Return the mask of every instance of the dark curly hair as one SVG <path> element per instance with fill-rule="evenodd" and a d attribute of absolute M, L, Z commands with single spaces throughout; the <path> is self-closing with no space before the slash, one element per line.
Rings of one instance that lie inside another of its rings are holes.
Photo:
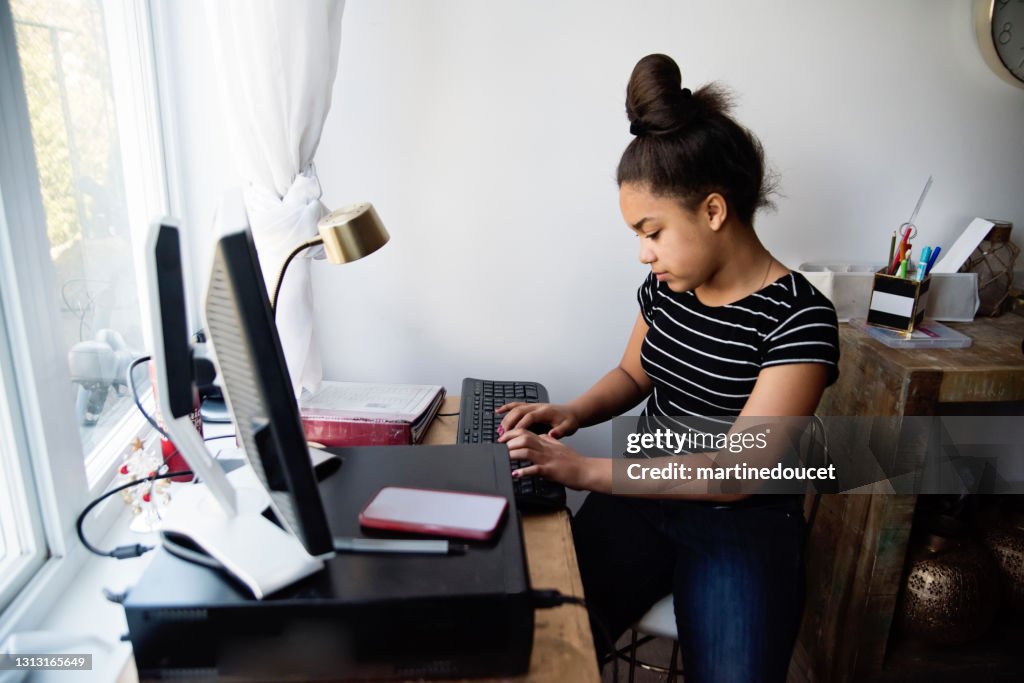
<path fill-rule="evenodd" d="M 774 179 L 766 170 L 763 147 L 755 136 L 729 116 L 733 99 L 725 89 L 713 82 L 693 92 L 681 88 L 681 72 L 674 60 L 663 54 L 652 54 L 641 59 L 634 68 L 627 87 L 626 112 L 635 138 L 624 151 L 617 170 L 617 182 L 642 185 L 657 196 L 677 198 L 687 210 L 694 210 L 710 193 L 717 192 L 724 197 L 729 208 L 744 225 L 752 226 L 754 213 L 760 208 L 773 206 L 767 197 L 774 192 Z"/>

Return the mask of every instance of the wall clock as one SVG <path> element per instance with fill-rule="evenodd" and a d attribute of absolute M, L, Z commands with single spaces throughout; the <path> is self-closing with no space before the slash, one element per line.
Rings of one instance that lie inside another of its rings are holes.
<path fill-rule="evenodd" d="M 1024 0 L 975 0 L 975 28 L 980 49 L 987 64 L 1002 79 L 1024 90 Z"/>

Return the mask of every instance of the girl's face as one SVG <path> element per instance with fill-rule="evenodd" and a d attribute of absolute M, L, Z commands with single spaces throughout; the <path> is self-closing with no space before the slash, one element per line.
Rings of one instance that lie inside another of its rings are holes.
<path fill-rule="evenodd" d="M 696 212 L 687 211 L 676 199 L 654 196 L 642 185 L 624 184 L 620 187 L 620 210 L 626 222 L 640 239 L 640 262 L 650 266 L 659 281 L 665 282 L 672 291 L 683 292 L 696 288 L 711 278 L 722 255 L 717 254 L 715 238 L 721 225 L 724 212 L 713 206 L 716 195 L 712 195 L 702 203 Z"/>

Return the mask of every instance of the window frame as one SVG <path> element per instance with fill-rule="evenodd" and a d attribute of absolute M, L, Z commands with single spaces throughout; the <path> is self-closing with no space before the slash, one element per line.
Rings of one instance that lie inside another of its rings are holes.
<path fill-rule="evenodd" d="M 0 606 L 11 602 L 16 594 L 43 565 L 46 559 L 46 545 L 35 486 L 17 486 L 15 482 L 8 480 L 1 494 L 5 497 L 0 514 L 11 517 L 4 521 L 4 526 L 18 535 L 19 557 L 0 560 L 0 570 L 4 573 L 0 585 Z M 22 481 L 33 481 L 21 408 L 17 401 L 11 400 L 17 397 L 15 363 L 8 336 L 0 334 L 0 444 L 0 456 L 10 453 L 11 461 L 0 464 L 8 475 Z M 0 322 L 4 329 L 9 329 L 5 291 L 10 291 L 10 282 L 0 280 Z M 9 249 L 0 243 L 0 273 L 10 272 Z M 0 210 L 0 240 L 7 234 L 5 215 Z M 3 197 L 0 191 L 0 207 L 3 207 Z M 22 514 L 27 514 L 27 519 L 21 518 Z"/>
<path fill-rule="evenodd" d="M 67 355 L 59 334 L 59 315 L 53 303 L 58 300 L 23 79 L 21 73 L 10 0 L 0 0 L 0 88 L 6 95 L 0 99 L 0 311 L 7 330 L 0 330 L 0 351 L 9 354 L 14 382 L 4 378 L 3 390 L 20 436 L 15 436 L 28 489 L 34 489 L 42 553 L 24 573 L 32 575 L 13 600 L 0 599 L 0 642 L 13 631 L 31 629 L 41 622 L 89 555 L 76 538 L 75 522 L 80 511 L 113 481 L 120 458 L 136 436 L 148 442 L 153 429 L 135 410 L 86 457 L 77 428 Z M 125 176 L 137 284 L 143 288 L 146 279 L 140 247 L 150 220 L 168 209 L 168 191 L 150 3 L 130 0 L 102 0 Z M 111 504 L 100 505 L 89 519 L 90 533 L 100 538 L 127 509 L 116 496 Z M 151 393 L 142 402 L 152 410 Z M 148 315 L 143 301 L 140 316 Z"/>

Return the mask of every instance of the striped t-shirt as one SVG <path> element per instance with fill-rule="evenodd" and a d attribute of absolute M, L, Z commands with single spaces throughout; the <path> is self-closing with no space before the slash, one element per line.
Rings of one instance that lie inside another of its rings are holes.
<path fill-rule="evenodd" d="M 736 302 L 718 307 L 705 306 L 692 291 L 677 294 L 650 274 L 638 290 L 640 309 L 649 329 L 641 348 L 642 366 L 652 380 L 653 391 L 642 414 L 649 416 L 736 416 L 741 412 L 753 389 L 761 368 L 794 363 L 820 363 L 828 366 L 828 385 L 838 377 L 838 332 L 836 312 L 831 302 L 798 273 L 793 272 Z"/>

